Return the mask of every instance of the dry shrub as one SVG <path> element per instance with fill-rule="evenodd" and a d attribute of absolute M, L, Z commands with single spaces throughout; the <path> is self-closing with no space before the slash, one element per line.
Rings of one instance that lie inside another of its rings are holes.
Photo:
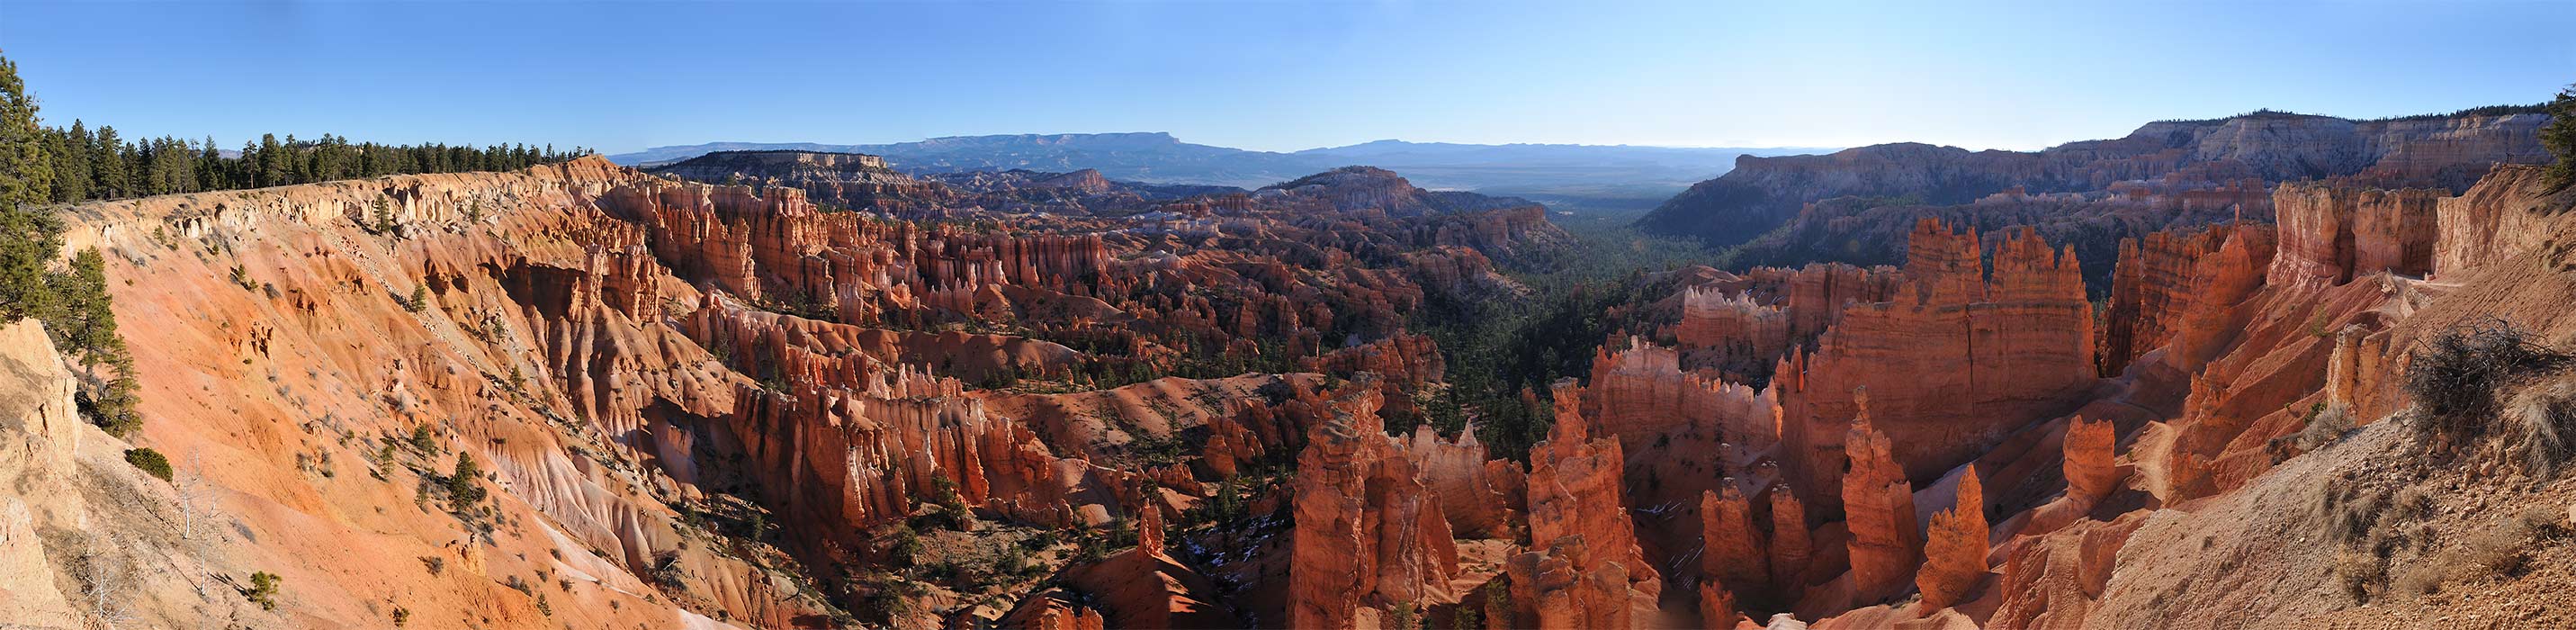
<path fill-rule="evenodd" d="M 2337 553 L 2333 567 L 2336 580 L 2356 602 L 2368 602 L 2373 589 L 2386 578 L 2382 559 L 2372 554 L 2346 550 Z"/>
<path fill-rule="evenodd" d="M 2525 545 L 2531 537 L 2530 532 L 2517 524 L 2483 531 L 2469 538 L 2461 551 L 2457 569 L 2452 575 L 2455 580 L 2466 581 L 2473 579 L 2508 576 L 2518 573 L 2527 559 Z"/>
<path fill-rule="evenodd" d="M 2517 388 L 2576 366 L 2576 354 L 2562 353 L 2535 342 L 2532 334 L 2498 318 L 2445 330 L 2409 353 L 2404 386 L 2421 411 L 2421 421 L 2416 426 L 2420 438 L 2447 453 L 2476 442 L 2490 431 L 2502 406 L 2502 397 Z"/>
<path fill-rule="evenodd" d="M 2413 551 L 2418 554 L 2427 553 L 2434 549 L 2439 542 L 2439 538 L 2436 530 L 2431 523 L 2420 522 L 2408 527 L 2406 536 L 2409 541 L 2413 543 Z"/>
<path fill-rule="evenodd" d="M 2411 486 L 2397 492 L 2389 507 L 2391 517 L 2401 521 L 2417 521 L 2431 515 L 2434 508 L 2434 502 L 2431 494 L 2420 487 Z"/>
<path fill-rule="evenodd" d="M 2391 558 L 2397 552 L 2414 546 L 2412 537 L 2415 533 L 2415 529 L 2395 528 L 2378 528 L 2372 532 L 2366 547 L 2376 556 L 2382 558 Z"/>
<path fill-rule="evenodd" d="M 2420 563 L 2397 578 L 2392 587 L 2394 592 L 2418 597 L 2439 592 L 2444 580 L 2444 571 L 2430 562 Z"/>
<path fill-rule="evenodd" d="M 2576 523 L 2571 523 L 2569 514 L 2553 506 L 2535 505 L 2526 508 L 2517 514 L 2516 521 L 2533 539 L 2545 541 L 2561 539 L 2576 535 Z"/>
<path fill-rule="evenodd" d="M 2317 512 L 2324 521 L 2327 536 L 2336 542 L 2345 543 L 2367 540 L 2384 511 L 2388 493 L 2370 489 L 2352 482 L 2348 473 L 2339 480 L 2330 480 L 2320 488 Z"/>

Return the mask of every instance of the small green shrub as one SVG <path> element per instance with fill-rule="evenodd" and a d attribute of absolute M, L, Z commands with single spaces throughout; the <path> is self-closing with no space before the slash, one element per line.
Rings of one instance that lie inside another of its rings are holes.
<path fill-rule="evenodd" d="M 127 462 L 155 477 L 168 481 L 174 478 L 174 470 L 166 456 L 150 448 L 136 448 L 125 452 L 124 457 Z"/>
<path fill-rule="evenodd" d="M 1420 616 L 1414 604 L 1410 602 L 1404 602 L 1396 605 L 1387 612 L 1385 627 L 1390 629 L 1411 630 L 1422 630 L 1423 626 Z"/>
<path fill-rule="evenodd" d="M 408 440 L 409 444 L 415 451 L 425 454 L 436 454 L 439 450 L 435 432 L 427 424 L 416 426 Z"/>
<path fill-rule="evenodd" d="M 262 571 L 253 573 L 250 580 L 250 586 L 242 592 L 247 600 L 260 605 L 263 610 L 275 610 L 278 605 L 275 597 L 281 592 L 282 578 L 275 574 Z"/>
<path fill-rule="evenodd" d="M 654 566 L 649 573 L 653 581 L 667 588 L 684 591 L 689 574 L 681 564 L 678 551 L 664 551 L 657 554 Z"/>

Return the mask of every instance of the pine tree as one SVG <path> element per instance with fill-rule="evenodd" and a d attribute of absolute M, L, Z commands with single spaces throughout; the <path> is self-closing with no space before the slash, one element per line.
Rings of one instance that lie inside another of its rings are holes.
<path fill-rule="evenodd" d="M 111 356 L 125 353 L 125 345 L 119 334 L 107 292 L 103 258 L 96 249 L 85 249 L 74 256 L 68 273 L 56 274 L 49 283 L 57 297 L 56 318 L 47 324 L 58 350 L 77 355 L 77 362 L 85 368 L 91 368 L 108 361 Z"/>
<path fill-rule="evenodd" d="M 256 165 L 259 159 L 258 146 L 255 141 L 245 140 L 237 158 L 227 161 L 226 168 L 228 188 L 241 189 L 256 187 Z"/>
<path fill-rule="evenodd" d="M 133 361 L 120 334 L 106 286 L 103 258 L 96 249 L 85 249 L 74 257 L 68 272 L 54 275 L 50 283 L 56 302 L 53 308 L 55 316 L 46 320 L 46 327 L 59 351 L 71 354 L 83 370 L 78 402 L 93 422 L 114 435 L 123 436 L 141 427 L 131 377 Z M 111 367 L 111 372 L 102 375 L 97 368 L 102 365 Z"/>
<path fill-rule="evenodd" d="M 2545 171 L 2547 184 L 2552 191 L 2564 189 L 2576 184 L 2576 85 L 2572 85 L 2560 92 L 2548 106 L 2551 122 L 2540 131 L 2542 144 L 2556 157 L 2556 162 Z"/>
<path fill-rule="evenodd" d="M 43 133 L 42 149 L 49 159 L 54 178 L 54 182 L 47 196 L 51 202 L 66 203 L 86 200 L 88 176 L 85 161 L 78 158 L 79 153 L 70 150 L 72 146 L 69 133 L 59 130 L 49 130 Z"/>
<path fill-rule="evenodd" d="M 119 336 L 105 288 L 104 259 L 94 250 L 81 252 L 66 273 L 49 272 L 49 264 L 62 246 L 63 225 L 57 216 L 31 207 L 53 199 L 52 159 L 43 150 L 50 143 L 38 141 L 37 109 L 10 61 L 0 56 L 0 324 L 30 317 L 39 318 L 60 347 L 76 354 L 90 377 L 79 393 L 80 403 L 94 421 L 118 436 L 129 433 L 141 424 L 134 411 L 133 385 L 123 376 L 131 372 L 131 360 Z M 104 363 L 114 367 L 114 380 L 97 379 L 95 366 Z M 91 148 L 84 143 L 71 149 L 86 152 Z"/>
<path fill-rule="evenodd" d="M 55 164 L 53 201 L 65 203 L 85 201 L 91 198 L 93 178 L 89 150 L 91 136 L 81 121 L 77 120 L 68 131 L 56 131 L 47 146 Z"/>
<path fill-rule="evenodd" d="M 94 178 L 92 198 L 97 199 L 114 199 L 126 196 L 130 178 L 122 155 L 123 143 L 112 126 L 103 125 L 96 130 L 96 134 L 88 150 Z"/>
<path fill-rule="evenodd" d="M 55 177 L 52 163 L 41 140 L 44 130 L 38 123 L 36 102 L 26 91 L 13 62 L 0 57 L 0 207 L 11 208 L 42 203 L 50 200 Z"/>
<path fill-rule="evenodd" d="M 196 159 L 196 172 L 198 176 L 198 190 L 210 191 L 230 188 L 223 170 L 224 162 L 212 137 L 208 136 L 199 148 L 199 153 Z"/>
<path fill-rule="evenodd" d="M 460 451 L 457 460 L 447 481 L 447 486 L 452 504 L 457 510 L 461 511 L 478 503 L 485 498 L 486 490 L 479 484 L 481 473 L 479 467 L 468 453 Z"/>
<path fill-rule="evenodd" d="M 256 169 L 257 177 L 257 186 L 262 187 L 285 185 L 291 183 L 291 175 L 286 164 L 288 157 L 273 134 L 264 134 L 259 145 L 259 156 Z"/>
<path fill-rule="evenodd" d="M 47 265 L 61 245 L 63 226 L 56 216 L 31 207 L 51 199 L 52 173 L 50 158 L 43 153 L 43 143 L 33 141 L 38 130 L 36 102 L 27 94 L 13 62 L 0 57 L 0 141 L 0 188 L 0 324 L 51 313 L 51 294 L 47 286 Z"/>

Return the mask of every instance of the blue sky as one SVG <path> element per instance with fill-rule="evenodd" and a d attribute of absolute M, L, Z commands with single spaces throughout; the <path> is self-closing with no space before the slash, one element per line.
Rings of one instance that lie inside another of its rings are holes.
<path fill-rule="evenodd" d="M 399 142 L 532 142 L 620 151 L 710 141 L 896 142 L 949 134 L 1169 131 L 1190 142 L 1284 151 L 1381 139 L 1711 146 L 1848 146 L 1895 140 L 2018 150 L 2120 134 L 2152 119 L 2214 117 L 2263 107 L 2368 118 L 2541 100 L 2576 77 L 2576 1 L 2347 2 L 1539 2 L 659 3 L 628 5 L 574 3 L 62 4 L 0 0 L 0 52 L 15 60 L 51 122 L 111 123 L 126 135 L 212 136 L 229 147 L 265 131 Z"/>

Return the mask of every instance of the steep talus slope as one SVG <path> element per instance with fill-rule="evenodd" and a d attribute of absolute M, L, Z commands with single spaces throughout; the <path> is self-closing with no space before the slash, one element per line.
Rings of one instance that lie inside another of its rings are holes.
<path fill-rule="evenodd" d="M 160 197 L 82 207 L 69 241 L 108 252 L 110 287 L 134 353 L 147 424 L 135 440 L 166 453 L 209 497 L 196 507 L 219 538 L 205 543 L 211 575 L 239 584 L 257 570 L 278 574 L 286 586 L 276 611 L 225 609 L 230 590 L 137 590 L 139 598 L 174 610 L 301 626 L 382 625 L 398 613 L 415 622 L 537 624 L 552 614 L 587 623 L 721 626 L 709 614 L 780 625 L 821 608 L 753 555 L 707 547 L 662 501 L 676 490 L 604 451 L 646 441 L 637 431 L 645 400 L 676 398 L 702 412 L 728 402 L 673 393 L 693 389 L 729 392 L 736 386 L 667 328 L 638 326 L 635 316 L 659 317 L 658 291 L 686 294 L 685 286 L 634 273 L 633 230 L 606 229 L 582 209 L 599 194 L 634 177 L 594 159 L 520 173 L 411 176 L 273 189 Z M 494 477 L 471 485 L 502 488 L 486 503 L 446 499 L 445 473 L 457 456 L 470 457 Z M 663 566 L 693 594 L 688 603 L 670 601 L 640 577 Z M 634 376 L 594 381 L 596 365 L 620 365 Z"/>

